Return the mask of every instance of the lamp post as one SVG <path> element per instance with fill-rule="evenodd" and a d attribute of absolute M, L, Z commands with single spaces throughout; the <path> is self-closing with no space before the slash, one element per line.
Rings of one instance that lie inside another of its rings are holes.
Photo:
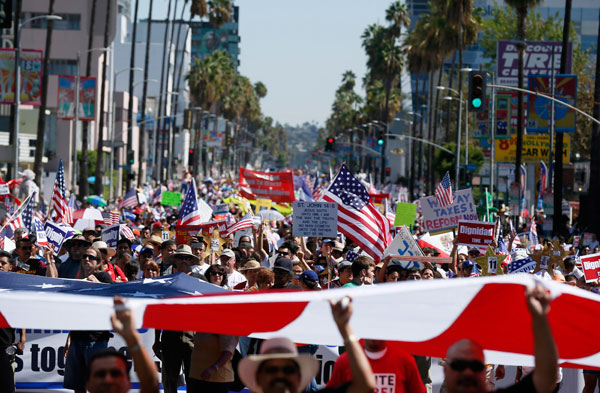
<path fill-rule="evenodd" d="M 108 48 L 92 48 L 87 50 L 77 52 L 76 61 L 76 68 L 77 72 L 75 84 L 75 97 L 74 120 L 73 145 L 73 155 L 72 186 L 74 187 L 77 182 L 76 174 L 77 170 L 77 151 L 76 146 L 79 127 L 79 116 L 80 84 L 80 62 L 81 54 L 95 51 L 102 52 L 107 52 L 111 50 Z"/>
<path fill-rule="evenodd" d="M 455 187 L 458 191 L 459 179 L 460 158 L 461 142 L 461 123 L 462 101 L 462 94 L 458 91 L 448 87 L 442 86 L 437 86 L 436 89 L 444 91 L 445 90 L 451 91 L 453 93 L 459 96 L 458 100 L 459 100 L 458 118 L 457 135 L 456 157 L 455 170 Z"/>
<path fill-rule="evenodd" d="M 414 175 L 415 169 L 414 171 L 415 151 L 415 143 L 410 139 L 410 150 L 409 148 L 411 158 L 410 161 L 409 189 L 409 193 L 411 200 L 414 196 Z M 422 115 L 415 111 L 411 111 L 407 114 L 413 116 L 412 127 L 412 138 L 416 137 L 416 116 L 419 116 L 422 120 Z"/>
<path fill-rule="evenodd" d="M 17 33 L 15 45 L 16 49 L 15 58 L 15 90 L 14 97 L 15 113 L 13 121 L 14 139 L 14 143 L 13 148 L 14 156 L 13 179 L 17 179 L 18 175 L 19 151 L 19 125 L 20 119 L 19 112 L 21 88 L 21 77 L 20 73 L 21 69 L 21 49 L 20 42 L 21 30 L 25 24 L 29 23 L 35 20 L 45 19 L 46 20 L 62 20 L 62 17 L 55 15 L 42 15 L 27 19 L 20 24 L 17 29 Z"/>
<path fill-rule="evenodd" d="M 164 149 L 162 147 L 160 150 L 160 159 L 161 165 L 158 164 L 159 160 L 159 143 L 158 141 L 160 137 L 159 132 L 161 131 L 157 129 L 156 125 L 154 128 L 154 141 L 155 145 L 154 150 L 154 169 L 153 167 L 154 176 L 160 184 L 162 177 L 163 170 L 162 169 L 162 161 L 164 153 Z M 159 99 L 164 96 L 168 96 L 172 95 L 176 96 L 180 94 L 177 92 L 165 92 L 154 98 Z M 171 118 L 165 115 L 165 119 L 169 119 L 169 127 L 172 127 L 173 122 Z"/>

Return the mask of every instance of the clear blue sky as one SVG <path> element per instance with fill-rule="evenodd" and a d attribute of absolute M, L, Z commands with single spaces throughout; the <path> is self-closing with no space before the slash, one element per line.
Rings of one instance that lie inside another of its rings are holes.
<path fill-rule="evenodd" d="M 366 58 L 359 39 L 367 25 L 378 22 L 384 23 L 385 10 L 393 0 L 234 0 L 240 9 L 240 72 L 254 82 L 261 81 L 267 86 L 268 94 L 262 101 L 263 113 L 282 123 L 299 124 L 305 121 L 315 121 L 322 124 L 329 115 L 335 92 L 341 80 L 342 73 L 346 70 L 351 70 L 357 75 L 359 94 L 363 95 L 362 86 Z M 154 0 L 153 17 L 165 19 L 168 0 Z M 140 0 L 139 18 L 147 18 L 149 0 Z"/>

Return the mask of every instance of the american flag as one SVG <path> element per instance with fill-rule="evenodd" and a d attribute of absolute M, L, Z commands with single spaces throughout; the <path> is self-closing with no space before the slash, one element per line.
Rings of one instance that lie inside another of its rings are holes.
<path fill-rule="evenodd" d="M 542 161 L 540 161 L 540 178 L 539 193 L 537 203 L 537 208 L 539 209 L 543 209 L 543 198 L 545 190 L 546 185 L 547 173 L 547 168 L 546 164 Z"/>
<path fill-rule="evenodd" d="M 31 193 L 15 211 L 9 211 L 8 218 L 8 227 L 13 231 L 19 228 L 24 227 L 22 216 L 23 212 L 31 205 L 33 197 L 33 193 Z"/>
<path fill-rule="evenodd" d="M 70 207 L 74 210 L 79 210 L 80 208 L 80 206 L 76 199 L 74 194 L 71 194 L 69 198 L 68 205 Z"/>
<path fill-rule="evenodd" d="M 355 259 L 359 257 L 359 254 L 353 250 L 349 250 L 346 254 L 346 255 L 345 259 L 350 262 L 354 262 Z"/>
<path fill-rule="evenodd" d="M 528 256 L 527 258 L 520 259 L 512 261 L 508 266 L 508 273 L 528 273 L 534 270 L 536 266 L 537 262 Z"/>
<path fill-rule="evenodd" d="M 177 223 L 177 225 L 196 225 L 202 223 L 201 215 L 198 206 L 196 192 L 196 188 L 195 181 L 192 179 L 180 211 Z"/>
<path fill-rule="evenodd" d="M 388 198 L 384 198 L 384 210 L 385 216 L 390 222 L 390 226 L 393 227 L 394 225 L 395 219 L 395 215 L 390 205 Z"/>
<path fill-rule="evenodd" d="M 121 224 L 120 227 L 120 233 L 126 238 L 130 240 L 133 240 L 135 237 L 134 233 L 132 231 L 127 225 Z"/>
<path fill-rule="evenodd" d="M 238 231 L 243 229 L 252 228 L 254 224 L 252 217 L 253 216 L 249 213 L 241 219 L 241 220 L 229 227 L 224 235 L 226 237 Z"/>
<path fill-rule="evenodd" d="M 313 197 L 315 201 L 317 201 L 321 200 L 323 190 L 320 184 L 318 176 L 318 172 L 315 176 L 313 189 L 312 190 Z"/>
<path fill-rule="evenodd" d="M 33 219 L 34 230 L 32 232 L 36 234 L 36 243 L 41 246 L 46 246 L 48 245 L 48 241 L 46 236 L 46 232 L 45 232 L 43 223 L 38 219 L 35 216 Z"/>
<path fill-rule="evenodd" d="M 530 218 L 530 225 L 529 223 L 530 229 L 530 234 L 529 239 L 532 245 L 533 244 L 539 244 L 539 240 L 537 232 L 537 229 L 534 217 L 532 215 Z"/>
<path fill-rule="evenodd" d="M 497 251 L 499 255 L 506 255 L 506 257 L 503 262 L 505 264 L 509 264 L 512 262 L 512 258 L 504 241 L 501 237 L 498 240 L 498 247 Z"/>
<path fill-rule="evenodd" d="M 109 226 L 112 225 L 119 224 L 120 215 L 119 212 L 110 212 L 104 211 L 103 210 L 102 215 L 104 219 L 104 224 Z"/>
<path fill-rule="evenodd" d="M 11 218 L 8 225 L 13 232 L 17 229 L 23 227 L 24 227 L 22 218 L 20 214 L 19 215 L 13 218 Z"/>
<path fill-rule="evenodd" d="M 127 192 L 122 201 L 119 205 L 119 208 L 130 207 L 136 207 L 138 203 L 137 194 L 137 192 L 135 188 Z"/>
<path fill-rule="evenodd" d="M 343 164 L 334 180 L 325 192 L 322 199 L 327 202 L 335 202 L 338 206 L 338 230 L 349 238 L 377 261 L 382 259 L 384 251 L 392 240 L 390 232 L 390 222 L 373 205 L 369 199 L 369 195 L 365 187 L 349 171 Z"/>
<path fill-rule="evenodd" d="M 55 221 L 58 223 L 63 222 L 68 223 L 72 223 L 72 211 L 69 212 L 69 210 L 66 198 L 65 187 L 64 170 L 63 166 L 62 159 L 60 159 L 58 169 L 56 175 L 52 197 L 51 206 L 56 212 L 56 217 Z"/>
<path fill-rule="evenodd" d="M 453 196 L 451 184 L 449 174 L 447 171 L 442 180 L 437 187 L 435 191 L 435 195 L 437 200 L 440 207 L 445 207 L 451 205 L 453 202 Z"/>
<path fill-rule="evenodd" d="M 155 191 L 152 198 L 152 204 L 156 204 L 161 202 L 162 194 L 162 186 L 159 185 Z"/>
<path fill-rule="evenodd" d="M 24 227 L 28 229 L 31 232 L 35 232 L 35 228 L 33 225 L 33 205 L 32 200 L 36 199 L 35 198 L 35 191 L 34 194 L 30 200 L 27 204 L 21 216 L 22 222 Z"/>

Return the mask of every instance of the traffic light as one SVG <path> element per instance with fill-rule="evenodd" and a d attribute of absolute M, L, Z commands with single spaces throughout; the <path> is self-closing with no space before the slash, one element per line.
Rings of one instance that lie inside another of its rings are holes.
<path fill-rule="evenodd" d="M 129 165 L 133 165 L 135 160 L 135 155 L 134 151 L 129 150 L 128 152 L 127 150 L 127 164 Z"/>
<path fill-rule="evenodd" d="M 188 165 L 192 166 L 194 162 L 194 149 L 192 148 L 189 149 L 188 161 Z"/>
<path fill-rule="evenodd" d="M 481 71 L 470 71 L 469 76 L 468 109 L 471 112 L 481 112 L 486 110 L 486 96 L 487 74 Z"/>
<path fill-rule="evenodd" d="M 385 174 L 388 178 L 391 174 L 391 169 L 390 167 L 386 167 L 385 172 Z"/>
<path fill-rule="evenodd" d="M 333 137 L 329 137 L 326 142 L 325 151 L 334 151 L 335 149 L 335 140 Z"/>
<path fill-rule="evenodd" d="M 233 140 L 232 136 L 228 133 L 226 133 L 225 141 L 225 145 L 227 146 L 231 146 L 233 141 Z"/>
<path fill-rule="evenodd" d="M 381 136 L 377 141 L 377 143 L 379 146 L 383 146 L 384 142 L 384 140 Z"/>
<path fill-rule="evenodd" d="M 0 0 L 0 28 L 10 28 L 12 24 L 13 13 L 12 10 L 12 6 L 13 0 Z"/>
<path fill-rule="evenodd" d="M 134 181 L 136 177 L 136 173 L 132 171 L 129 171 L 127 175 L 129 180 Z"/>

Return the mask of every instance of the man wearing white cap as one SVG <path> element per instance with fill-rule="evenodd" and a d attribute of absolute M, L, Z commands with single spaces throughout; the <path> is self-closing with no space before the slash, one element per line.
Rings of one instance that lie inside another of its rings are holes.
<path fill-rule="evenodd" d="M 297 393 L 303 391 L 316 374 L 318 370 L 318 361 L 312 356 L 308 354 L 298 354 L 295 344 L 286 338 L 273 338 L 263 342 L 259 355 L 250 355 L 239 362 L 238 373 L 243 383 L 249 388 L 252 393 Z M 375 378 L 368 361 L 357 340 L 349 326 L 349 321 L 352 314 L 352 307 L 349 302 L 346 307 L 343 300 L 335 304 L 331 303 L 333 317 L 343 338 L 353 377 L 352 382 L 333 388 L 327 388 L 319 392 L 332 392 L 371 393 L 376 389 Z"/>
<path fill-rule="evenodd" d="M 236 287 L 239 284 L 247 281 L 246 277 L 242 274 L 236 270 L 235 266 L 236 262 L 236 257 L 234 252 L 230 249 L 226 249 L 221 252 L 219 259 L 220 263 L 224 268 L 227 273 L 227 286 L 232 289 Z"/>

